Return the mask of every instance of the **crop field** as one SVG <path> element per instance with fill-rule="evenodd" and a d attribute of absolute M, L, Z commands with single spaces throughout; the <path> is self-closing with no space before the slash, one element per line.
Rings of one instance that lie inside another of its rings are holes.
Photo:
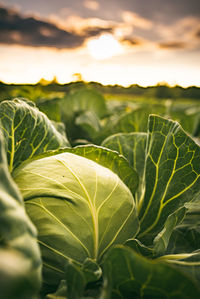
<path fill-rule="evenodd" d="M 116 88 L 105 88 L 89 84 L 76 83 L 65 87 L 59 86 L 0 86 L 0 259 L 0 299 L 127 299 L 131 298 L 156 299 L 200 299 L 200 99 L 196 96 L 184 96 L 184 92 L 175 98 L 165 90 L 166 96 L 152 89 L 136 95 Z"/>

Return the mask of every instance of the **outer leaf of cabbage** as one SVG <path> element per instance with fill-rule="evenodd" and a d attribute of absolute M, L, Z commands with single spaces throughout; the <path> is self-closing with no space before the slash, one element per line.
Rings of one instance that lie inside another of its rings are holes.
<path fill-rule="evenodd" d="M 33 161 L 23 167 L 18 169 L 14 174 L 14 178 L 20 189 L 24 198 L 27 212 L 38 230 L 39 240 L 41 247 L 44 264 L 44 279 L 46 283 L 51 284 L 57 283 L 59 279 L 63 277 L 65 262 L 70 259 L 82 264 L 87 257 L 99 261 L 110 245 L 124 243 L 126 240 L 135 236 L 138 230 L 138 221 L 136 213 L 134 200 L 130 191 L 126 185 L 121 181 L 119 177 L 110 170 L 88 159 L 69 153 L 64 153 L 53 156 L 47 157 Z"/>
<path fill-rule="evenodd" d="M 2 133 L 0 129 L 0 299 L 34 299 L 41 286 L 41 261 L 39 247 L 37 243 L 37 239 L 35 227 L 31 223 L 25 212 L 23 200 L 9 172 L 7 163 L 6 154 L 4 148 L 5 142 Z"/>
<path fill-rule="evenodd" d="M 104 293 L 101 299 L 125 299 L 129 298 L 158 299 L 199 299 L 199 285 L 187 272 L 176 266 L 166 257 L 164 258 L 151 260 L 146 258 L 127 247 L 121 245 L 117 245 L 108 251 L 104 258 L 103 268 L 104 278 Z M 189 271 L 195 270 L 191 266 Z M 188 262 L 185 268 L 190 266 Z"/>
<path fill-rule="evenodd" d="M 63 134 L 61 128 L 58 129 L 58 124 L 54 126 L 52 122 L 43 113 L 38 110 L 33 102 L 28 101 L 24 99 L 15 99 L 12 101 L 3 101 L 0 105 L 0 121 L 1 119 L 0 128 L 4 135 L 5 148 L 7 153 L 7 158 L 9 167 L 9 171 L 12 172 L 16 168 L 24 161 L 49 150 L 55 150 L 61 147 L 69 146 L 69 143 L 67 139 Z"/>

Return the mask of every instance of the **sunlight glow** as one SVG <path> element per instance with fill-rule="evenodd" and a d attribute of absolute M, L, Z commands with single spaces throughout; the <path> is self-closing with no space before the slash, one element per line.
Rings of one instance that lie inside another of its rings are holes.
<path fill-rule="evenodd" d="M 122 47 L 118 41 L 110 34 L 104 34 L 100 36 L 101 37 L 90 39 L 87 43 L 87 47 L 90 54 L 93 58 L 98 60 L 102 60 L 110 58 L 114 56 L 122 53 Z"/>
<path fill-rule="evenodd" d="M 79 49 L 63 50 L 17 46 L 11 46 L 1 45 L 0 74 L 0 81 L 11 83 L 36 83 L 42 78 L 51 81 L 55 76 L 60 83 L 67 83 L 73 81 L 75 72 L 81 74 L 83 80 L 88 81 L 96 81 L 105 84 L 119 84 L 125 86 L 132 84 L 138 84 L 143 86 L 154 85 L 160 82 L 165 82 L 172 86 L 178 84 L 185 87 L 193 85 L 200 86 L 200 69 L 195 56 L 189 65 L 187 60 L 186 63 L 177 63 L 177 56 L 166 59 L 169 55 L 165 56 L 156 55 L 154 50 L 149 49 L 147 60 L 145 51 L 143 55 L 138 51 L 128 52 L 123 47 L 124 53 L 119 56 L 112 57 L 108 59 L 100 60 L 92 57 L 89 53 L 88 48 L 84 47 Z"/>

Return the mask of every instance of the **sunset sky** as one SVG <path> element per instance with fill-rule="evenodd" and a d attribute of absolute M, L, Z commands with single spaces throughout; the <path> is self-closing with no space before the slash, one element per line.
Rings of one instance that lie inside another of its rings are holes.
<path fill-rule="evenodd" d="M 75 73 L 80 73 L 85 81 L 95 81 L 105 84 L 120 84 L 126 86 L 136 83 L 143 86 L 152 85 L 163 82 L 173 85 L 179 84 L 184 87 L 194 85 L 200 86 L 200 0 L 194 0 L 72 0 L 36 0 L 32 1 L 24 0 L 0 0 L 0 80 L 9 83 L 37 83 L 42 77 L 50 81 L 56 76 L 60 83 L 66 83 L 72 81 Z"/>

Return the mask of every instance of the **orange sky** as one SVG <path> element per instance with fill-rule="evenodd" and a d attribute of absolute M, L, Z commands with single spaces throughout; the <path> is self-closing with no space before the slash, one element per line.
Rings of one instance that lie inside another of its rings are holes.
<path fill-rule="evenodd" d="M 166 11 L 150 12 L 146 11 L 142 5 L 149 3 L 154 0 L 136 1 L 135 8 L 131 1 L 115 1 L 116 19 L 110 14 L 112 1 L 109 4 L 109 8 L 106 13 L 101 10 L 102 6 L 106 7 L 106 1 L 82 1 L 82 10 L 71 1 L 57 0 L 58 12 L 53 7 L 54 1 L 48 0 L 49 6 L 40 5 L 38 0 L 34 5 L 23 1 L 5 0 L 0 4 L 0 80 L 9 83 L 36 83 L 42 78 L 49 80 L 56 76 L 60 83 L 72 82 L 74 73 L 81 73 L 84 80 L 89 81 L 97 81 L 104 84 L 120 84 L 126 86 L 137 83 L 144 86 L 157 84 L 159 82 L 165 82 L 171 85 L 179 84 L 183 86 L 200 85 L 200 17 L 191 7 L 191 12 L 186 6 L 186 12 L 182 7 L 182 11 L 171 2 L 172 15 L 168 15 L 169 24 L 167 20 Z M 198 2 L 191 0 L 191 6 L 195 4 L 198 6 Z M 182 5 L 187 2 L 183 0 Z"/>

